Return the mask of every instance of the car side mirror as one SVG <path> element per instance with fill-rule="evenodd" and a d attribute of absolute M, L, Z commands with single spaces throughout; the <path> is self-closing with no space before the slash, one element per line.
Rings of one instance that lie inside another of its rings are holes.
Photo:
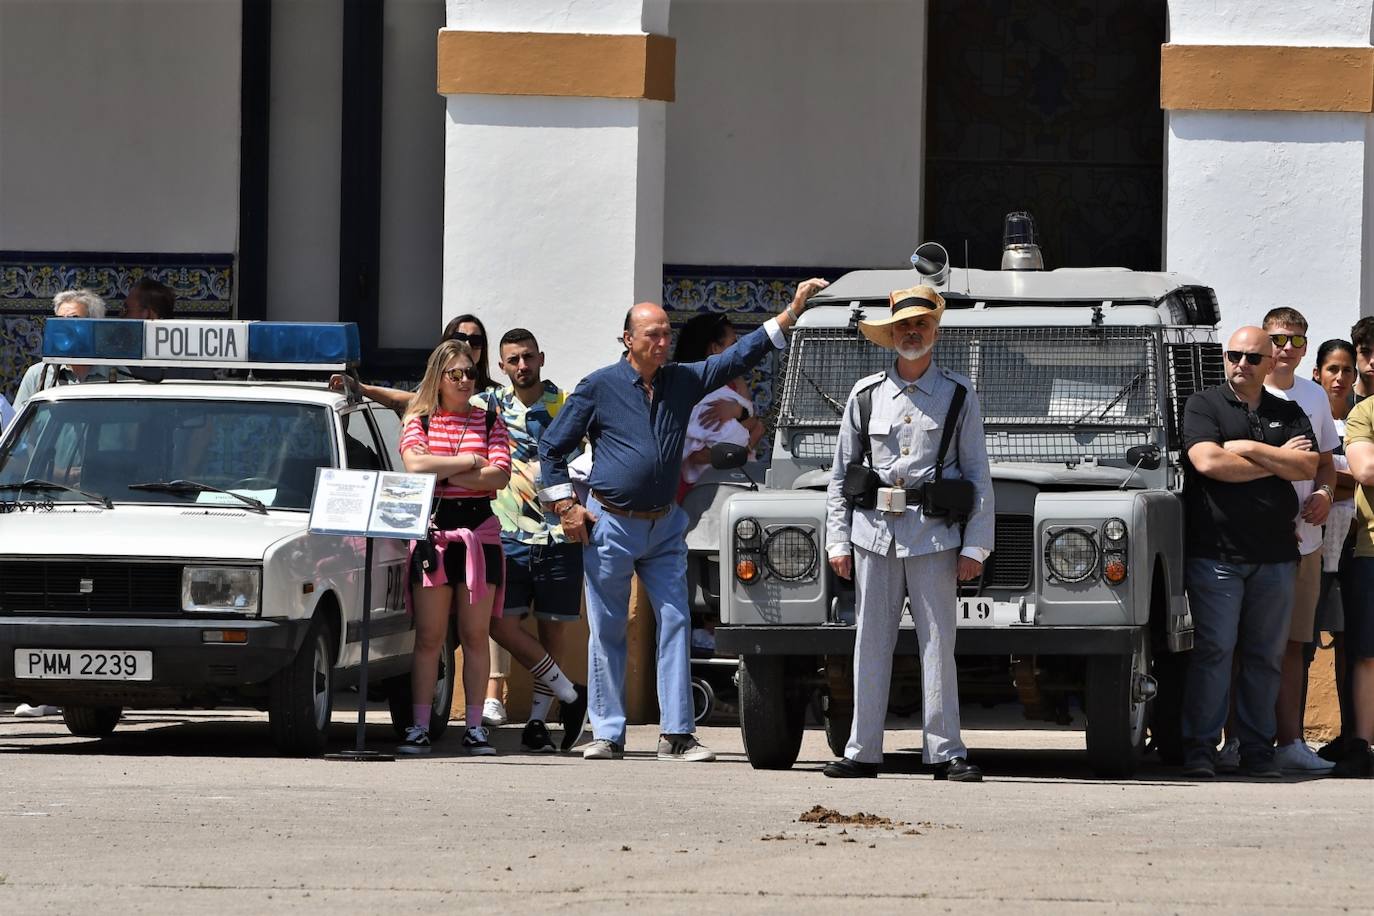
<path fill-rule="evenodd" d="M 1158 445 L 1139 445 L 1129 448 L 1126 454 L 1126 461 L 1134 467 L 1153 471 L 1159 468 L 1161 463 L 1161 453 Z"/>
<path fill-rule="evenodd" d="M 710 450 L 710 462 L 712 467 L 719 470 L 725 470 L 743 467 L 748 461 L 748 450 L 740 445 L 727 442 L 721 442 L 712 446 Z"/>

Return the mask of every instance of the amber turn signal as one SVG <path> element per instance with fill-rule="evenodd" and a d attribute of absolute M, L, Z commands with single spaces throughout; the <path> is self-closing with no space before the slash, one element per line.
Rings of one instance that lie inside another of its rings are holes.
<path fill-rule="evenodd" d="M 1122 582 L 1126 578 L 1127 572 L 1126 564 L 1123 559 L 1114 557 L 1108 560 L 1104 567 L 1103 573 L 1106 581 L 1114 585 Z"/>
<path fill-rule="evenodd" d="M 750 559 L 741 559 L 736 562 L 735 571 L 736 576 L 740 581 L 748 583 L 757 579 L 759 575 L 759 569 L 755 561 Z"/>

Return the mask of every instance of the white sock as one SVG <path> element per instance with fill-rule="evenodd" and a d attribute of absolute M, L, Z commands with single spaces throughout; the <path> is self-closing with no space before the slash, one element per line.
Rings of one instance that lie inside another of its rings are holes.
<path fill-rule="evenodd" d="M 547 717 L 554 698 L 552 690 L 543 683 L 536 681 L 532 689 L 532 701 L 529 721 L 547 721 Z"/>
<path fill-rule="evenodd" d="M 570 702 L 576 699 L 576 692 L 572 681 L 559 668 L 550 655 L 546 654 L 531 670 L 531 673 L 538 682 L 548 687 L 561 701 Z"/>

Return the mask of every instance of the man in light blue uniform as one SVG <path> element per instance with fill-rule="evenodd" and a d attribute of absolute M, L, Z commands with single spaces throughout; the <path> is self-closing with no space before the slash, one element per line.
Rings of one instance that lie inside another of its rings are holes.
<path fill-rule="evenodd" d="M 945 301 L 932 287 L 920 286 L 891 293 L 889 316 L 859 324 L 867 339 L 898 353 L 889 370 L 860 380 L 850 394 L 843 417 L 827 500 L 827 554 L 837 576 L 855 579 L 857 607 L 853 726 L 844 757 L 826 766 L 824 775 L 839 778 L 876 776 L 880 765 L 894 649 L 905 595 L 908 599 L 921 650 L 924 762 L 936 765 L 936 779 L 981 781 L 981 771 L 969 761 L 961 739 L 957 677 L 953 656 L 956 633 L 956 580 L 977 579 L 994 543 L 994 501 L 979 401 L 968 378 L 933 365 L 932 354 Z M 973 482 L 974 506 L 964 526 L 926 514 L 921 486 L 933 477 L 942 436 L 958 385 L 966 390 L 941 475 Z M 897 492 L 880 493 L 878 508 L 854 508 L 841 493 L 847 467 L 863 455 L 863 434 L 871 438 L 872 466 L 883 486 Z M 868 392 L 871 413 L 865 434 L 859 431 L 860 392 Z"/>

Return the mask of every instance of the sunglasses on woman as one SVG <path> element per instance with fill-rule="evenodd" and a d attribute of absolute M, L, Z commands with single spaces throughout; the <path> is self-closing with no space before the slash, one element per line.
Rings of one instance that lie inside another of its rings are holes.
<path fill-rule="evenodd" d="M 1288 345 L 1290 340 L 1294 348 L 1299 349 L 1306 347 L 1308 342 L 1307 336 L 1302 334 L 1273 333 L 1269 336 L 1275 347 L 1281 349 Z"/>
<path fill-rule="evenodd" d="M 456 383 L 463 379 L 476 381 L 478 377 L 478 372 L 475 367 L 465 367 L 463 368 L 450 368 L 442 371 L 443 376 L 449 380 Z"/>
<path fill-rule="evenodd" d="M 459 331 L 454 331 L 448 339 L 467 343 L 472 347 L 484 347 L 486 337 L 480 333 L 472 334 Z"/>
<path fill-rule="evenodd" d="M 1251 366 L 1259 365 L 1266 357 L 1266 355 L 1258 353 L 1233 350 L 1226 350 L 1225 356 L 1230 363 L 1238 365 L 1243 360 Z"/>

